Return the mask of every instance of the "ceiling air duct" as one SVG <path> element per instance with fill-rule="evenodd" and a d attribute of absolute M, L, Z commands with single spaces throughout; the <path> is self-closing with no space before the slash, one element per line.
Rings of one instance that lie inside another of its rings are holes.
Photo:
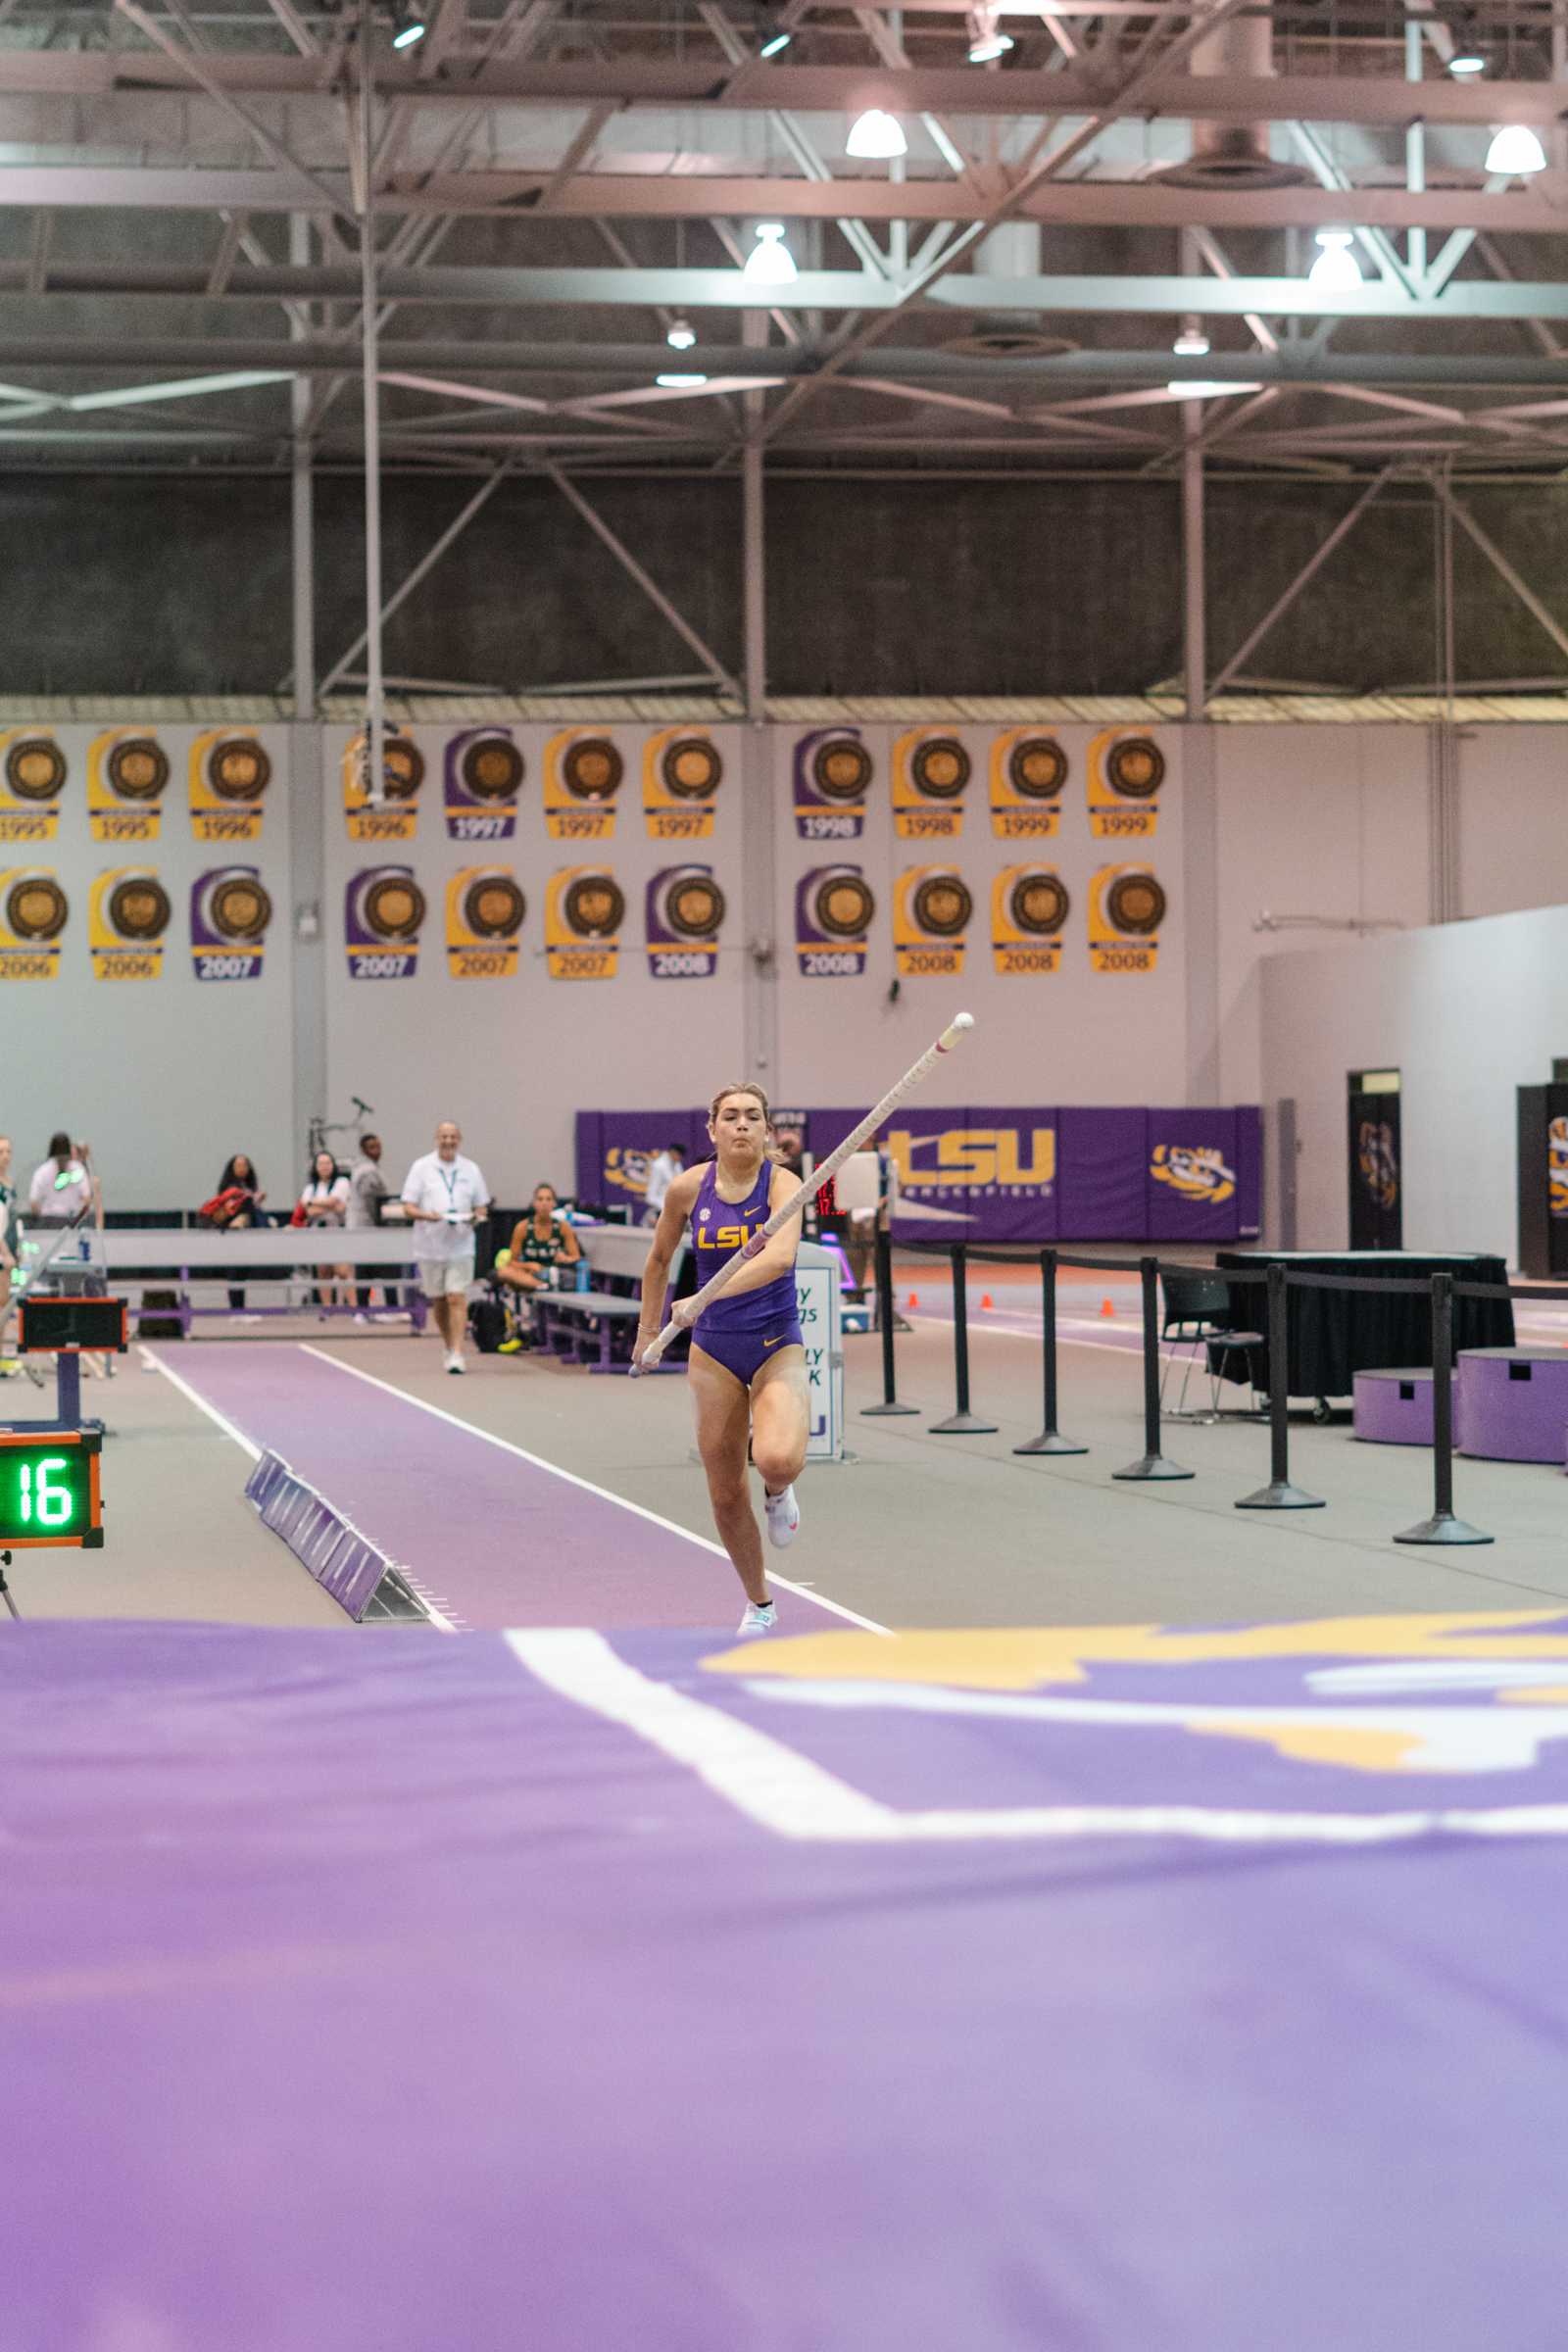
<path fill-rule="evenodd" d="M 1270 154 L 1267 124 L 1199 122 L 1194 123 L 1190 158 L 1151 174 L 1161 183 L 1183 187 L 1257 189 L 1302 184 L 1310 175 L 1303 168 L 1275 160 Z M 1187 68 L 1190 75 L 1258 79 L 1273 77 L 1272 24 L 1267 7 L 1228 19 L 1193 48 Z"/>

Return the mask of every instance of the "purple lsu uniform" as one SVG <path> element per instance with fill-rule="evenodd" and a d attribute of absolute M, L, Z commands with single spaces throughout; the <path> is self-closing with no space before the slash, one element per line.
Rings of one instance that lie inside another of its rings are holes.
<path fill-rule="evenodd" d="M 786 1346 L 804 1346 L 793 1268 L 764 1286 L 743 1293 L 725 1292 L 699 1317 L 692 1334 L 697 1344 L 748 1389 L 761 1366 Z M 707 1164 L 690 1220 L 699 1289 L 743 1250 L 769 1214 L 773 1163 L 765 1160 L 751 1192 L 742 1202 L 725 1201 L 716 1191 L 717 1161 Z"/>

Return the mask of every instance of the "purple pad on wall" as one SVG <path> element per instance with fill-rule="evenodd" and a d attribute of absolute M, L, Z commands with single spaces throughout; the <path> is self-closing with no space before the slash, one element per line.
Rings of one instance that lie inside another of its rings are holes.
<path fill-rule="evenodd" d="M 1058 1137 L 1059 1193 L 1058 1231 L 1061 1240 L 1144 1240 L 1147 1211 L 1147 1111 L 1142 1107 L 1064 1108 L 1059 1114 Z"/>
<path fill-rule="evenodd" d="M 1262 1113 L 1258 1105 L 1241 1105 L 1236 1108 L 1237 1132 L 1238 1217 L 1237 1237 L 1244 1241 L 1255 1239 L 1260 1232 L 1263 1160 Z"/>
<path fill-rule="evenodd" d="M 1239 1183 L 1236 1111 L 1216 1106 L 1151 1110 L 1147 1113 L 1147 1238 L 1162 1241 L 1219 1242 L 1237 1239 Z"/>

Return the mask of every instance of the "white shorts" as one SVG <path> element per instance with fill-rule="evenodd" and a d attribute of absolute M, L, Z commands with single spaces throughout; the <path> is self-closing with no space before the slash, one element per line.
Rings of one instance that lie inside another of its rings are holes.
<path fill-rule="evenodd" d="M 449 1259 L 417 1261 L 417 1270 L 421 1288 L 426 1298 L 432 1300 L 451 1296 L 466 1297 L 475 1275 L 475 1253 L 470 1251 L 459 1257 Z"/>

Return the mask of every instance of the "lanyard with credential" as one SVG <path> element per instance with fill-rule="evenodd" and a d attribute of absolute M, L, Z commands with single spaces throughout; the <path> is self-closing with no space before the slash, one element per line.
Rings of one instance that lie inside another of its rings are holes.
<path fill-rule="evenodd" d="M 461 1172 L 455 1163 L 450 1175 L 443 1163 L 438 1159 L 436 1163 L 436 1171 L 441 1177 L 448 1193 L 449 1212 L 455 1212 L 456 1205 L 455 1197 L 456 1186 Z"/>

